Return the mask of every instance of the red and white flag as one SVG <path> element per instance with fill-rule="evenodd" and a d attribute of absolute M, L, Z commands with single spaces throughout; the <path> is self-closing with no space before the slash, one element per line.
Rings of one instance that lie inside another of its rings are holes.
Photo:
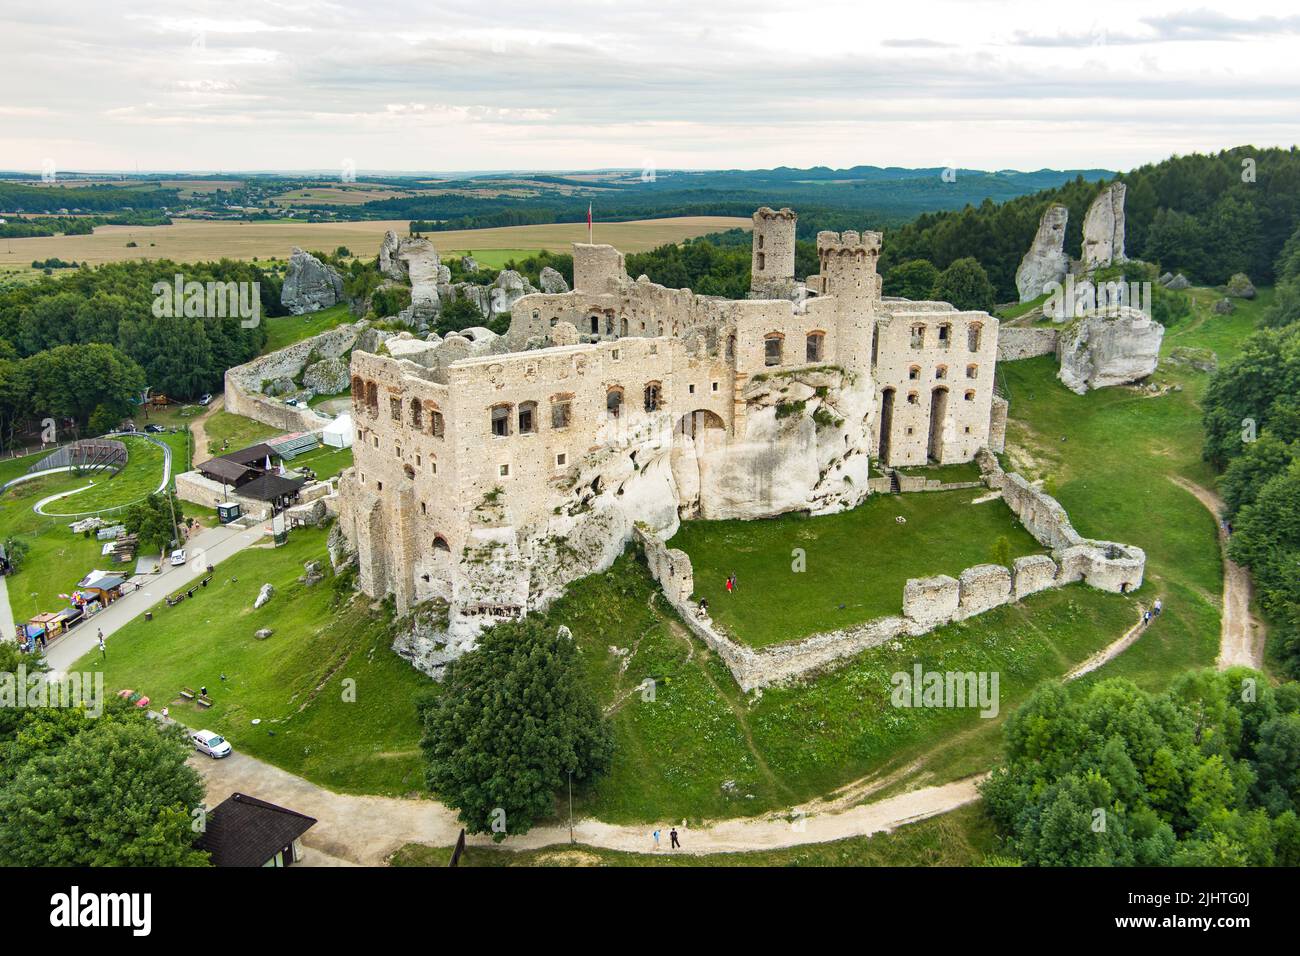
<path fill-rule="evenodd" d="M 589 244 L 591 243 L 592 235 L 592 227 L 593 223 L 592 212 L 592 205 L 589 201 L 589 207 L 587 217 L 587 222 L 589 234 Z"/>

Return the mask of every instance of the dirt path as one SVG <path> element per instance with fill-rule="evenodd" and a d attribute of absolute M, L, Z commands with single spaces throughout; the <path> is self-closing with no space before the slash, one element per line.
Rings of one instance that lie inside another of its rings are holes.
<path fill-rule="evenodd" d="M 1102 649 L 1068 672 L 1062 680 L 1069 682 L 1097 669 L 1117 656 L 1137 641 L 1147 627 L 1142 618 L 1146 608 L 1138 604 L 1139 620 L 1119 639 Z"/>
<path fill-rule="evenodd" d="M 446 847 L 454 843 L 461 827 L 453 812 L 437 801 L 337 794 L 242 753 L 237 753 L 218 762 L 196 754 L 190 761 L 205 779 L 208 806 L 214 806 L 234 792 L 248 793 L 312 816 L 319 822 L 302 839 L 309 851 L 305 863 L 317 865 L 380 865 L 406 842 Z M 677 825 L 684 853 L 701 854 L 787 847 L 873 834 L 948 812 L 978 799 L 979 777 L 926 788 L 838 812 L 791 818 L 779 815 L 717 821 L 699 830 Z M 588 819 L 575 822 L 574 837 L 580 843 L 617 850 L 651 852 L 653 825 L 623 826 Z M 508 839 L 501 845 L 507 849 L 533 849 L 570 842 L 568 826 L 537 827 L 521 837 Z M 467 837 L 469 844 L 489 845 L 490 836 Z"/>
<path fill-rule="evenodd" d="M 191 467 L 208 460 L 213 457 L 208 450 L 208 441 L 205 429 L 206 420 L 224 407 L 224 395 L 219 395 L 212 400 L 207 408 L 203 413 L 192 420 L 189 425 L 193 438 L 194 446 Z"/>
<path fill-rule="evenodd" d="M 1217 665 L 1221 670 L 1242 665 L 1262 669 L 1266 631 L 1262 623 L 1251 614 L 1250 607 L 1253 596 L 1253 583 L 1248 571 L 1229 558 L 1226 550 L 1227 534 L 1222 525 L 1223 502 L 1217 494 L 1183 478 L 1171 476 L 1170 480 L 1197 498 L 1214 516 L 1223 559 L 1224 571 L 1223 601 L 1220 650 Z"/>

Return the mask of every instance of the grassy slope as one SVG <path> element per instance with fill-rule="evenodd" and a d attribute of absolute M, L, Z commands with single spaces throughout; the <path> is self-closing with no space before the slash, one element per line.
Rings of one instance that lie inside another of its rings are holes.
<path fill-rule="evenodd" d="M 968 566 L 993 561 L 992 544 L 1005 535 L 1013 558 L 1043 550 L 999 499 L 972 506 L 971 501 L 986 492 L 982 489 L 894 496 L 874 495 L 853 511 L 814 518 L 793 514 L 762 521 L 687 521 L 670 543 L 690 554 L 695 573 L 696 599 L 707 598 L 712 616 L 738 640 L 753 646 L 762 646 L 900 613 L 906 579 L 944 573 L 955 575 Z M 792 557 L 795 548 L 806 551 L 806 571 L 795 572 Z M 734 571 L 739 583 L 735 595 L 727 595 L 723 581 Z"/>
<path fill-rule="evenodd" d="M 267 340 L 263 354 L 277 350 L 333 328 L 356 320 L 346 304 L 339 304 L 326 309 L 300 316 L 288 316 L 266 317 L 262 320 L 267 330 Z"/>
<path fill-rule="evenodd" d="M 944 815 L 866 837 L 854 837 L 826 843 L 766 851 L 702 855 L 674 854 L 666 850 L 655 853 L 631 853 L 581 845 L 526 851 L 516 851 L 484 846 L 469 846 L 457 865 L 470 867 L 535 866 L 600 866 L 613 867 L 640 866 L 962 866 L 977 865 L 996 850 L 996 838 L 991 824 L 977 805 L 970 805 Z M 410 844 L 397 851 L 390 864 L 405 867 L 446 866 L 453 848 Z M 668 847 L 666 830 L 661 845 Z M 647 833 L 647 847 L 652 841 Z"/>
<path fill-rule="evenodd" d="M 209 447 L 209 454 L 218 455 L 222 453 L 222 440 L 229 440 L 229 451 L 235 451 L 283 433 L 282 431 L 252 419 L 222 410 L 215 413 L 208 418 L 204 425 Z"/>
<path fill-rule="evenodd" d="M 308 589 L 297 581 L 306 560 L 319 559 L 327 566 L 324 531 L 300 530 L 281 549 L 251 548 L 220 565 L 210 586 L 176 607 L 156 607 L 153 622 L 139 618 L 113 636 L 106 662 L 94 651 L 76 665 L 81 669 L 104 668 L 109 692 L 128 686 L 150 696 L 155 707 L 168 704 L 172 717 L 188 725 L 216 730 L 229 738 L 235 747 L 337 791 L 402 795 L 423 788 L 414 696 L 433 684 L 390 651 L 385 617 L 370 611 L 363 600 L 336 607 L 329 579 Z M 178 695 L 183 686 L 196 689 L 206 684 L 215 706 L 204 712 Z M 277 591 L 265 607 L 253 611 L 253 602 L 263 582 L 271 582 Z M 355 680 L 355 702 L 344 701 L 345 680 Z M 252 636 L 259 628 L 272 628 L 273 636 L 261 642 Z"/>
<path fill-rule="evenodd" d="M 16 620 L 25 621 L 40 612 L 58 610 L 68 603 L 58 598 L 60 592 L 65 593 L 98 562 L 102 543 L 75 535 L 67 528 L 65 519 L 41 517 L 32 510 L 32 505 L 46 495 L 65 488 L 66 479 L 39 479 L 13 487 L 0 498 L 0 541 L 13 535 L 23 538 L 29 548 L 22 569 L 8 578 L 7 587 L 12 611 Z M 12 622 L 4 621 L 0 625 L 6 637 L 12 637 Z M 43 456 L 30 456 L 17 461 L 33 464 Z M 4 481 L 15 476 L 4 474 Z"/>
<path fill-rule="evenodd" d="M 162 478 L 164 454 L 161 448 L 145 438 L 128 436 L 121 439 L 127 447 L 128 464 L 114 476 L 90 475 L 68 479 L 68 487 L 82 487 L 93 482 L 93 487 L 47 505 L 45 510 L 54 515 L 74 515 L 132 504 L 155 492 Z M 158 439 L 164 440 L 172 447 L 175 467 L 187 464 L 184 435 L 158 435 Z"/>

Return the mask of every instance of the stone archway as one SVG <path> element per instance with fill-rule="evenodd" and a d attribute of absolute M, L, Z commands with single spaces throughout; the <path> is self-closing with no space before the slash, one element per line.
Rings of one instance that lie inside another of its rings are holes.
<path fill-rule="evenodd" d="M 930 410 L 930 420 L 928 454 L 929 459 L 937 463 L 942 463 L 944 430 L 947 414 L 947 407 L 949 391 L 946 387 L 936 387 L 932 392 Z"/>
<path fill-rule="evenodd" d="M 892 435 L 892 420 L 896 390 L 891 386 L 882 391 L 878 424 L 879 430 L 878 453 L 878 462 L 882 465 L 888 465 Z"/>
<path fill-rule="evenodd" d="M 719 415 L 706 409 L 699 409 L 682 416 L 674 427 L 671 457 L 672 473 L 679 492 L 679 515 L 684 518 L 700 517 L 701 513 L 701 492 L 708 479 L 710 456 L 725 447 L 727 431 L 725 423 Z"/>

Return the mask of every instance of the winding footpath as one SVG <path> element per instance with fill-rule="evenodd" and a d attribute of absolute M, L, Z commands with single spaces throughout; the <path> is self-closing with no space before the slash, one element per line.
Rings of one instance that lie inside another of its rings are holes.
<path fill-rule="evenodd" d="M 1222 524 L 1223 501 L 1217 494 L 1185 479 L 1170 476 L 1172 482 L 1190 493 L 1208 509 L 1215 519 L 1224 568 L 1220 650 L 1216 665 L 1222 670 L 1235 666 L 1247 666 L 1262 670 L 1266 632 L 1264 625 L 1251 614 L 1250 608 L 1253 597 L 1253 583 L 1248 571 L 1230 558 L 1227 552 L 1227 533 Z"/>

